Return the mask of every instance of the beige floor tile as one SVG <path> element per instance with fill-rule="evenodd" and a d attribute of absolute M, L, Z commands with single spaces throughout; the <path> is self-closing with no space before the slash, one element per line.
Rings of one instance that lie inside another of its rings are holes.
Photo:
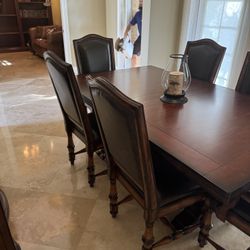
<path fill-rule="evenodd" d="M 11 209 L 10 222 L 10 226 L 14 232 L 14 236 L 17 241 L 22 241 L 30 243 L 53 246 L 62 249 L 75 249 L 84 230 L 88 219 L 95 204 L 95 199 L 90 199 L 76 198 L 64 195 L 56 194 L 50 194 L 42 192 L 20 191 L 19 189 L 5 188 L 4 189 L 8 197 Z"/>
<path fill-rule="evenodd" d="M 22 246 L 22 250 L 61 250 L 61 248 L 57 248 L 46 245 L 36 244 L 29 243 L 23 242 L 18 241 L 20 242 L 18 243 Z M 66 250 L 70 250 L 68 249 L 63 249 Z"/>

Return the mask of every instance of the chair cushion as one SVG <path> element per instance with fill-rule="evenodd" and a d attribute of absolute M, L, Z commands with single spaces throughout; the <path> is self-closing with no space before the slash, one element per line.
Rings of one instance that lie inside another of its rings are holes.
<path fill-rule="evenodd" d="M 170 203 L 182 198 L 192 195 L 197 194 L 201 192 L 201 190 L 198 185 L 189 179 L 183 174 L 170 164 L 168 158 L 167 153 L 152 143 L 151 144 L 151 150 L 154 168 L 156 183 L 158 191 L 158 196 L 160 207 Z"/>
<path fill-rule="evenodd" d="M 236 205 L 232 210 L 232 212 L 233 212 L 240 217 L 245 221 L 249 223 L 250 225 L 250 203 L 249 203 L 245 200 L 244 199 L 240 199 L 238 203 Z"/>
<path fill-rule="evenodd" d="M 56 27 L 52 25 L 48 26 L 41 26 L 43 27 L 42 30 L 42 34 L 41 38 L 43 39 L 47 39 L 47 36 L 48 32 L 53 31 L 57 30 L 56 29 Z"/>
<path fill-rule="evenodd" d="M 34 43 L 38 46 L 41 47 L 45 49 L 47 49 L 48 45 L 48 43 L 46 39 L 35 39 Z"/>

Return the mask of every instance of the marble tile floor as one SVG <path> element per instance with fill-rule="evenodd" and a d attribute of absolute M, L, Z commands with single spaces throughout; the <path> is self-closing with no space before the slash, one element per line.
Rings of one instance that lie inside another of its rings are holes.
<path fill-rule="evenodd" d="M 141 236 L 143 232 L 143 215 L 142 210 L 134 201 L 120 206 L 118 218 L 114 219 L 110 216 L 107 196 L 109 187 L 107 177 L 98 177 L 95 188 L 89 188 L 87 181 L 86 162 L 86 155 L 80 155 L 76 158 L 75 167 L 70 167 L 67 154 L 66 141 L 62 116 L 50 81 L 43 60 L 33 55 L 29 52 L 20 52 L 16 53 L 0 54 L 0 188 L 4 190 L 8 197 L 11 211 L 10 226 L 15 238 L 20 244 L 23 250 L 114 250 L 135 250 L 141 248 Z M 227 223 L 223 224 L 214 218 L 214 227 L 211 233 L 213 238 L 229 250 L 246 250 L 250 245 L 250 239 L 234 227 Z M 199 249 L 197 242 L 197 231 L 174 242 L 157 249 L 184 250 L 192 250 Z M 157 221 L 155 228 L 155 237 L 158 238 L 166 234 L 167 228 Z M 99 158 L 95 158 L 97 169 L 105 168 L 104 164 Z M 83 145 L 76 139 L 76 146 L 79 150 Z M 214 248 L 208 245 L 203 250 L 211 250 Z M 127 193 L 120 187 L 121 196 Z"/>

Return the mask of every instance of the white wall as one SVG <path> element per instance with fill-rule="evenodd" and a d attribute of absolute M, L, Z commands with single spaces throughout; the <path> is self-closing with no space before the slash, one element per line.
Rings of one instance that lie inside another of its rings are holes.
<path fill-rule="evenodd" d="M 68 24 L 63 22 L 64 32 L 67 32 L 65 42 L 70 44 L 70 48 L 65 45 L 65 50 L 71 50 L 66 53 L 66 61 L 73 64 L 74 67 L 76 65 L 75 60 L 73 46 L 73 40 L 84 36 L 91 33 L 100 34 L 98 35 L 106 36 L 106 23 L 105 4 L 105 0 L 80 0 L 82 1 L 76 0 L 61 0 L 62 14 L 63 18 L 67 19 Z"/>
<path fill-rule="evenodd" d="M 181 0 L 151 0 L 150 22 L 149 39 L 148 64 L 153 65 L 158 67 L 165 68 L 170 54 L 178 52 L 179 41 L 179 37 L 181 24 L 182 11 L 183 3 Z"/>
<path fill-rule="evenodd" d="M 117 0 L 106 0 L 106 36 L 110 38 L 113 38 L 113 40 L 117 39 L 117 19 L 118 21 L 117 14 Z"/>

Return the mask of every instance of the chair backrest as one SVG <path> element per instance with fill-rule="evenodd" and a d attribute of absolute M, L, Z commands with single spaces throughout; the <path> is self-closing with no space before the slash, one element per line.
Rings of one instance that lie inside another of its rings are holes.
<path fill-rule="evenodd" d="M 226 48 L 221 46 L 214 41 L 210 39 L 202 39 L 195 41 L 188 41 L 186 47 L 184 55 L 188 55 L 188 63 L 191 74 L 191 77 L 197 79 L 210 82 L 210 83 L 214 83 L 218 73 L 221 64 L 226 50 Z"/>
<path fill-rule="evenodd" d="M 250 94 L 250 51 L 249 51 L 246 56 L 241 72 L 237 83 L 236 90 L 242 93 Z"/>
<path fill-rule="evenodd" d="M 152 161 L 144 115 L 143 105 L 129 98 L 122 93 L 112 84 L 103 78 L 98 77 L 89 81 L 89 85 L 92 99 L 98 123 L 108 160 L 110 165 L 114 164 L 119 172 L 131 185 L 136 191 L 144 193 L 145 205 L 147 207 L 151 207 L 156 204 L 156 192 Z"/>
<path fill-rule="evenodd" d="M 66 123 L 66 127 L 73 123 L 78 129 L 79 127 L 88 141 L 92 140 L 92 133 L 89 118 L 88 120 L 87 110 L 85 106 L 72 68 L 72 65 L 66 63 L 54 53 L 50 51 L 44 52 L 44 57 L 49 73 L 52 82 L 60 105 Z"/>
<path fill-rule="evenodd" d="M 100 72 L 111 71 L 115 69 L 114 53 L 113 43 L 113 39 L 103 37 L 99 35 L 94 34 L 90 34 L 79 39 L 73 40 L 74 47 L 77 64 L 78 70 L 78 74 L 84 74 L 95 73 Z"/>

